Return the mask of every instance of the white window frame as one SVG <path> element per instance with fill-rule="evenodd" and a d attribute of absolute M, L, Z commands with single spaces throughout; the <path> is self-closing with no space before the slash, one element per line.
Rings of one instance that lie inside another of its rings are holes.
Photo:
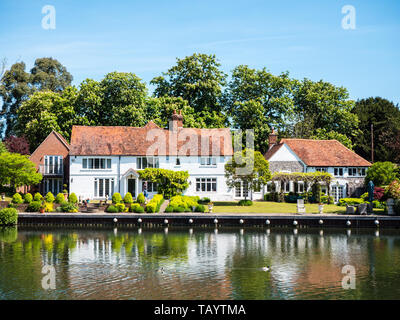
<path fill-rule="evenodd" d="M 112 159 L 110 158 L 106 158 L 94 157 L 86 158 L 86 157 L 82 159 L 82 169 L 87 170 L 97 170 L 95 171 L 102 170 L 110 170 L 112 165 Z M 104 166 L 104 168 L 101 167 Z M 97 166 L 98 168 L 95 167 Z"/>
<path fill-rule="evenodd" d="M 100 177 L 102 178 L 94 178 L 94 198 L 105 198 L 107 194 L 109 199 L 111 198 L 114 192 L 114 178 L 104 177 L 105 178 Z M 100 184 L 102 184 L 103 192 L 102 196 L 101 194 L 100 196 Z M 107 191 L 106 188 L 106 180 L 109 180 L 108 185 L 108 189 Z"/>
<path fill-rule="evenodd" d="M 137 169 L 155 168 L 159 168 L 159 159 L 158 157 L 150 156 L 148 157 L 144 156 L 142 157 L 137 157 L 136 159 L 136 163 Z"/>
<path fill-rule="evenodd" d="M 200 165 L 203 166 L 216 166 L 217 164 L 217 158 L 215 157 L 200 157 Z"/>
<path fill-rule="evenodd" d="M 212 192 L 211 193 L 217 192 L 218 188 L 217 182 L 217 178 L 215 177 L 198 177 L 200 178 L 196 178 L 196 192 L 208 193 Z"/>

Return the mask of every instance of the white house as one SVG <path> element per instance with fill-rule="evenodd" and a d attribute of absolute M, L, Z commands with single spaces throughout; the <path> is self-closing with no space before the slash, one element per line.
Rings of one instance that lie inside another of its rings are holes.
<path fill-rule="evenodd" d="M 151 121 L 143 127 L 101 126 L 73 126 L 71 135 L 70 156 L 69 189 L 79 197 L 93 199 L 105 199 L 107 194 L 109 198 L 113 193 L 118 192 L 123 196 L 129 192 L 135 197 L 142 192 L 145 182 L 140 179 L 137 171 L 148 167 L 159 168 L 181 171 L 189 171 L 189 187 L 184 193 L 188 195 L 196 195 L 200 197 L 208 197 L 213 201 L 232 200 L 234 193 L 226 184 L 224 174 L 224 166 L 233 155 L 231 134 L 229 128 L 217 129 L 205 129 L 183 128 L 183 116 L 174 112 L 168 129 L 161 128 Z M 157 186 L 147 181 L 147 190 L 151 198 L 157 191 Z"/>
<path fill-rule="evenodd" d="M 265 157 L 269 162 L 271 172 L 285 172 L 289 173 L 298 172 L 310 172 L 321 171 L 331 173 L 334 178 L 330 186 L 330 194 L 334 197 L 334 201 L 338 202 L 340 198 L 355 196 L 360 196 L 364 189 L 364 180 L 367 170 L 372 164 L 336 140 L 287 139 L 283 139 L 278 143 L 277 134 L 274 130 L 269 137 L 269 149 L 265 155 Z M 284 185 L 284 192 L 294 192 L 295 185 L 292 181 Z M 300 193 L 304 192 L 304 184 L 299 183 L 297 192 Z M 321 190 L 327 194 L 326 187 Z M 277 190 L 278 192 L 280 186 L 276 185 Z M 271 188 L 267 188 L 268 193 Z"/>

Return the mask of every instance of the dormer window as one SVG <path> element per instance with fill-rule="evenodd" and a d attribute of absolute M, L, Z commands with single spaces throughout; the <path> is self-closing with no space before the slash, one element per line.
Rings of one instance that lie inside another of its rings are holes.
<path fill-rule="evenodd" d="M 203 166 L 211 166 L 216 165 L 216 157 L 201 157 L 200 160 L 200 164 Z"/>

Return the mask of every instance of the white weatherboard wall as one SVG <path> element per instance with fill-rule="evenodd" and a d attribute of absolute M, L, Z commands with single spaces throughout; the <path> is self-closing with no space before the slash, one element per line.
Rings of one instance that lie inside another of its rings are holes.
<path fill-rule="evenodd" d="M 102 179 L 114 179 L 114 192 L 120 192 L 123 197 L 127 192 L 127 176 L 131 173 L 130 169 L 137 171 L 137 157 L 133 156 L 72 156 L 70 158 L 70 192 L 85 199 L 94 199 L 94 184 L 95 178 Z M 176 156 L 159 156 L 159 168 L 167 169 L 177 171 L 188 171 L 189 175 L 189 188 L 183 193 L 186 195 L 193 195 L 201 197 L 208 197 L 213 201 L 233 200 L 234 191 L 228 188 L 225 181 L 225 176 L 224 166 L 230 157 L 216 156 L 216 165 L 209 166 L 200 164 L 200 157 L 196 156 L 189 156 L 179 157 L 180 161 L 180 166 L 176 165 Z M 111 169 L 83 169 L 82 160 L 85 158 L 100 158 L 111 159 Z M 196 192 L 196 178 L 217 178 L 217 192 Z M 142 184 L 139 179 L 136 186 L 137 194 L 142 192 Z M 150 198 L 155 194 L 150 192 L 149 196 Z"/>

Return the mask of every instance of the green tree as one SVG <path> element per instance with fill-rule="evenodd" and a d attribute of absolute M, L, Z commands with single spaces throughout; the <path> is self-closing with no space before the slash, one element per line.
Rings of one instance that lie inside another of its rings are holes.
<path fill-rule="evenodd" d="M 247 185 L 249 190 L 252 191 L 257 190 L 266 185 L 271 178 L 271 173 L 269 169 L 269 163 L 260 152 L 249 149 L 245 149 L 242 151 L 237 151 L 232 158 L 225 165 L 225 176 L 227 185 L 231 188 L 233 188 L 237 186 L 240 181 L 243 185 Z"/>
<path fill-rule="evenodd" d="M 365 185 L 368 185 L 369 181 L 373 181 L 375 186 L 384 186 L 389 184 L 396 179 L 400 179 L 399 170 L 398 166 L 391 162 L 387 161 L 385 162 L 376 162 L 368 169 L 367 174 L 365 180 Z"/>
<path fill-rule="evenodd" d="M 8 151 L 5 145 L 1 140 L 0 142 L 0 154 L 3 154 L 4 152 L 8 152 Z"/>
<path fill-rule="evenodd" d="M 49 90 L 55 92 L 62 92 L 66 88 L 71 85 L 73 78 L 71 74 L 67 71 L 66 67 L 62 65 L 59 61 L 50 57 L 45 57 L 36 59 L 34 66 L 31 70 L 31 82 L 34 87 L 38 90 Z"/>
<path fill-rule="evenodd" d="M 338 141 L 351 150 L 353 149 L 353 145 L 351 139 L 346 136 L 346 135 L 333 131 L 329 131 L 329 132 L 325 129 L 316 129 L 316 130 L 313 136 L 311 136 L 311 139 L 318 140 L 336 140 Z"/>
<path fill-rule="evenodd" d="M 28 159 L 28 156 L 18 154 L 14 153 L 6 153 L 8 152 L 0 154 L 0 185 L 10 185 L 14 189 L 17 187 L 25 185 L 35 185 L 39 183 L 42 179 L 42 175 L 36 172 L 36 167 L 34 163 Z"/>
<path fill-rule="evenodd" d="M 395 141 L 400 128 L 400 109 L 391 102 L 386 99 L 378 97 L 370 97 L 370 98 L 357 101 L 352 112 L 358 117 L 360 121 L 359 125 L 360 131 L 359 135 L 354 136 L 352 140 L 355 145 L 355 151 L 364 158 L 371 161 L 371 125 L 373 125 L 374 137 L 374 161 L 383 161 L 392 160 L 397 157 L 399 150 L 392 147 L 391 142 Z"/>
<path fill-rule="evenodd" d="M 5 71 L 0 82 L 0 96 L 3 101 L 1 116 L 3 121 L 1 125 L 6 126 L 5 137 L 16 134 L 17 118 L 17 112 L 23 102 L 27 100 L 31 94 L 39 90 L 50 90 L 56 92 L 60 92 L 70 85 L 72 77 L 63 65 L 55 59 L 49 58 L 37 58 L 34 65 L 30 73 L 25 71 L 26 66 L 24 62 L 19 62 L 12 65 L 9 70 Z"/>
<path fill-rule="evenodd" d="M 240 65 L 233 70 L 231 79 L 225 92 L 223 100 L 226 107 L 226 112 L 230 116 L 232 128 L 239 129 L 254 129 L 255 148 L 264 154 L 268 148 L 268 135 L 272 126 L 276 127 L 281 131 L 285 131 L 286 124 L 293 115 L 293 108 L 292 89 L 294 85 L 294 81 L 290 79 L 288 73 L 283 73 L 277 76 L 273 75 L 264 68 L 260 70 L 252 69 L 245 65 Z"/>
<path fill-rule="evenodd" d="M 353 100 L 349 100 L 349 95 L 347 89 L 343 87 L 337 87 L 330 83 L 322 81 L 314 82 L 308 79 L 302 81 L 298 81 L 294 91 L 294 111 L 295 119 L 292 130 L 291 135 L 300 138 L 309 138 L 316 134 L 316 129 L 323 129 L 327 132 L 333 131 L 351 138 L 359 133 L 358 128 L 359 121 L 357 115 L 351 112 L 355 103 Z"/>
<path fill-rule="evenodd" d="M 226 82 L 226 74 L 219 69 L 220 65 L 214 55 L 200 54 L 196 53 L 181 59 L 177 59 L 177 63 L 161 76 L 155 77 L 150 83 L 155 86 L 154 95 L 157 97 L 171 96 L 169 97 L 180 97 L 188 102 L 188 103 L 193 108 L 199 119 L 200 117 L 207 127 L 223 127 L 226 119 L 222 112 L 223 110 L 220 100 L 222 96 L 222 89 Z"/>
<path fill-rule="evenodd" d="M 185 191 L 189 186 L 188 180 L 189 176 L 188 171 L 177 171 L 164 169 L 154 168 L 148 168 L 138 171 L 140 179 L 152 182 L 157 184 L 158 193 L 162 194 L 165 198 L 169 199 L 169 198 Z"/>
<path fill-rule="evenodd" d="M 14 134 L 15 123 L 16 119 L 16 113 L 19 107 L 29 96 L 33 91 L 30 85 L 31 75 L 25 71 L 26 66 L 24 62 L 19 62 L 12 65 L 10 69 L 6 70 L 0 82 L 0 95 L 3 101 L 1 116 L 3 120 L 1 130 L 5 125 L 6 127 L 5 135 L 8 136 Z"/>

